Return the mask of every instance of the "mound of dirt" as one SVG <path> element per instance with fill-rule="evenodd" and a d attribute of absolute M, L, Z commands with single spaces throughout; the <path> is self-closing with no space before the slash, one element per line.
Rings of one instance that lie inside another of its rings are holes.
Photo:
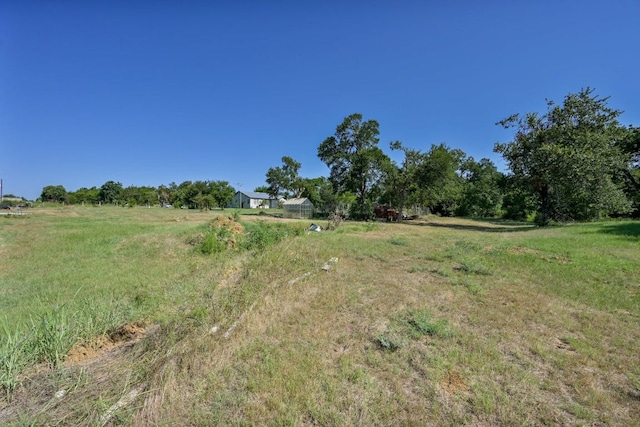
<path fill-rule="evenodd" d="M 233 235 L 241 234 L 244 230 L 243 226 L 231 217 L 223 216 L 216 216 L 210 223 L 211 228 L 226 228 L 231 231 Z"/>

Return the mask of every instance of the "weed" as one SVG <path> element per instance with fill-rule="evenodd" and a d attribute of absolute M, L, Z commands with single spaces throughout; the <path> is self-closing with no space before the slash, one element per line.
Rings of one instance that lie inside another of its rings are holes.
<path fill-rule="evenodd" d="M 209 254 L 221 252 L 228 247 L 224 240 L 226 235 L 226 233 L 221 229 L 209 231 L 204 237 L 200 245 L 200 251 L 204 254 Z"/>
<path fill-rule="evenodd" d="M 2 334 L 0 337 L 0 389 L 4 389 L 9 395 L 13 391 L 18 382 L 18 376 L 22 370 L 27 365 L 28 361 L 26 355 L 26 350 L 27 337 L 19 333 L 19 331 L 11 330 L 8 325 L 6 319 L 1 319 L 0 323 Z"/>
<path fill-rule="evenodd" d="M 395 351 L 403 347 L 407 344 L 407 339 L 399 334 L 394 332 L 388 332 L 379 335 L 375 338 L 377 343 L 382 349 L 390 351 Z"/>
<path fill-rule="evenodd" d="M 418 273 L 426 271 L 429 271 L 429 267 L 420 265 L 413 265 L 408 271 L 411 273 Z"/>
<path fill-rule="evenodd" d="M 392 245 L 403 246 L 408 246 L 409 244 L 407 240 L 405 238 L 397 236 L 393 236 L 389 241 Z"/>
<path fill-rule="evenodd" d="M 478 261 L 473 259 L 468 259 L 470 260 L 465 260 L 461 261 L 457 269 L 462 271 L 468 274 L 487 275 L 491 275 L 491 270 L 487 267 Z"/>
<path fill-rule="evenodd" d="M 242 240 L 241 245 L 245 250 L 262 250 L 280 241 L 289 235 L 289 227 L 282 224 L 274 224 L 263 221 L 256 221 L 258 222 L 246 223 L 246 229 L 247 231 Z"/>
<path fill-rule="evenodd" d="M 31 325 L 34 335 L 33 340 L 35 360 L 47 362 L 50 366 L 55 367 L 59 366 L 66 354 L 75 342 L 76 334 L 71 323 L 72 316 L 65 305 L 52 306 L 46 311 L 37 316 L 37 318 L 31 320 Z"/>
<path fill-rule="evenodd" d="M 640 367 L 635 367 L 634 372 L 631 372 L 627 374 L 628 377 L 631 383 L 634 388 L 636 393 L 640 394 Z"/>
<path fill-rule="evenodd" d="M 350 357 L 342 356 L 339 360 L 339 368 L 342 375 L 350 382 L 356 384 L 364 381 L 366 376 L 366 372 L 363 368 L 359 367 L 355 367 L 353 362 Z M 379 343 L 381 346 L 383 345 Z"/>
<path fill-rule="evenodd" d="M 406 323 L 409 327 L 408 330 L 412 338 L 418 339 L 425 335 L 437 337 L 442 337 L 447 338 L 453 336 L 453 333 L 448 329 L 447 320 L 433 320 L 431 314 L 425 309 L 413 309 L 402 315 L 402 321 Z"/>
<path fill-rule="evenodd" d="M 449 329 L 446 320 L 433 320 L 431 315 L 428 310 L 424 309 L 413 309 L 404 311 L 394 317 L 388 329 L 385 333 L 379 334 L 376 338 L 376 342 L 382 349 L 394 351 L 407 345 L 410 340 L 418 340 L 425 336 L 439 337 L 446 338 L 453 336 L 453 334 Z"/>
<path fill-rule="evenodd" d="M 463 278 L 453 279 L 453 286 L 460 286 L 466 288 L 471 294 L 475 295 L 479 295 L 484 292 L 484 288 L 474 280 L 468 277 L 461 277 Z"/>

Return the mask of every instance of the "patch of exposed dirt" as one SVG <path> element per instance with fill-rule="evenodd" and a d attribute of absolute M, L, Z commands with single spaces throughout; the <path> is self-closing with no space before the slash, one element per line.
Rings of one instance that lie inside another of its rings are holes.
<path fill-rule="evenodd" d="M 469 390 L 469 386 L 464 382 L 464 380 L 460 374 L 454 370 L 450 370 L 442 384 L 442 386 L 447 392 L 452 393 L 461 392 L 465 392 Z"/>
<path fill-rule="evenodd" d="M 109 334 L 96 337 L 88 343 L 75 345 L 67 354 L 63 368 L 53 372 L 46 364 L 36 366 L 24 373 L 18 387 L 4 399 L 0 398 L 0 424 L 4 425 L 19 422 L 21 418 L 37 420 L 37 425 L 59 425 L 58 420 L 72 420 L 64 425 L 93 425 L 96 421 L 95 408 L 85 408 L 87 401 L 100 401 L 106 396 L 119 396 L 121 390 L 130 388 L 130 368 L 128 356 L 136 343 L 146 336 L 156 332 L 160 327 L 156 325 L 146 326 L 142 321 L 123 325 Z M 118 403 L 102 414 L 99 425 L 110 425 L 111 414 L 130 402 L 122 397 Z M 140 391 L 143 386 L 139 384 L 125 398 L 136 398 L 131 393 Z"/>
<path fill-rule="evenodd" d="M 151 327 L 145 328 L 141 321 L 136 323 L 126 324 L 118 328 L 108 335 L 102 335 L 96 337 L 88 343 L 74 345 L 68 353 L 65 359 L 65 366 L 69 367 L 98 358 L 104 354 L 110 351 L 124 346 L 133 344 L 141 339 L 151 331 L 158 327 Z"/>
<path fill-rule="evenodd" d="M 518 247 L 520 246 L 516 247 L 509 247 L 507 251 L 512 254 L 529 254 L 538 255 L 538 256 L 542 255 L 540 251 L 524 247 Z"/>

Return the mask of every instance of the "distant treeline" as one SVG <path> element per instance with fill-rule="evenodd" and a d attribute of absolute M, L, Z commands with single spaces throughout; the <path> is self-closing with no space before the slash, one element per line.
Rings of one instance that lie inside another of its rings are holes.
<path fill-rule="evenodd" d="M 45 202 L 55 202 L 73 204 L 110 204 L 134 206 L 139 205 L 166 205 L 170 204 L 176 207 L 184 207 L 198 209 L 224 208 L 230 204 L 235 193 L 234 188 L 225 181 L 186 181 L 178 185 L 174 183 L 157 187 L 141 186 L 132 186 L 124 187 L 120 182 L 108 181 L 99 188 L 95 187 L 89 188 L 84 187 L 72 192 L 68 191 L 61 185 L 53 185 L 44 187 L 39 200 Z"/>
<path fill-rule="evenodd" d="M 379 146 L 379 123 L 374 120 L 366 120 L 358 113 L 349 116 L 318 146 L 317 155 L 330 169 L 329 177 L 305 178 L 297 175 L 302 165 L 291 157 L 282 156 L 282 165 L 266 170 L 266 186 L 254 189 L 278 197 L 308 197 L 320 212 L 335 212 L 340 206 L 353 219 L 372 219 L 375 205 L 386 204 L 402 211 L 428 212 L 445 216 L 497 217 L 519 220 L 534 219 L 540 226 L 555 222 L 594 220 L 609 217 L 640 217 L 640 128 L 620 124 L 617 119 L 622 112 L 608 107 L 608 98 L 599 98 L 588 88 L 566 96 L 561 105 L 548 100 L 547 113 L 514 114 L 496 124 L 515 131 L 511 142 L 495 144 L 494 151 L 504 157 L 508 170 L 502 173 L 488 157 L 477 161 L 459 149 L 450 148 L 445 144 L 433 145 L 425 152 L 404 146 L 400 141 L 389 142 L 389 149 L 405 155 L 400 163 L 393 161 Z M 225 181 L 186 181 L 179 185 L 123 188 L 120 183 L 109 181 L 100 188 L 83 188 L 69 193 L 61 186 L 44 187 L 41 197 L 43 201 L 64 201 L 70 203 L 169 204 L 199 209 L 228 206 L 236 190 Z"/>

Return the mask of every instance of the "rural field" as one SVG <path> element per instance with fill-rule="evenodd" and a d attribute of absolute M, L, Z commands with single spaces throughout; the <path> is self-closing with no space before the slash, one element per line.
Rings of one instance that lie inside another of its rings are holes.
<path fill-rule="evenodd" d="M 153 208 L 63 207 L 31 209 L 28 215 L 0 217 L 0 425 L 193 425 L 418 425 L 535 425 L 640 425 L 640 222 L 614 221 L 539 228 L 526 223 L 430 217 L 399 224 L 344 222 L 332 230 L 307 232 L 311 221 L 294 221 L 230 210 L 207 212 Z"/>

